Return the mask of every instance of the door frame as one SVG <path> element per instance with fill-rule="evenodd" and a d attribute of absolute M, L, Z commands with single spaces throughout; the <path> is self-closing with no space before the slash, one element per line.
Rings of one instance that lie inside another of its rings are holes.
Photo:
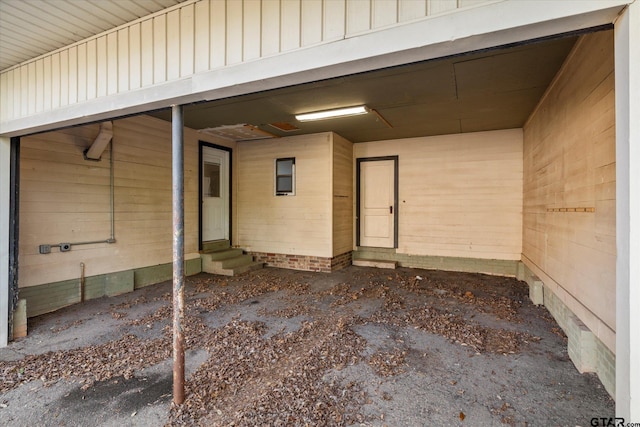
<path fill-rule="evenodd" d="M 233 169 L 232 164 L 233 149 L 231 148 L 203 141 L 199 141 L 198 158 L 198 240 L 198 246 L 199 250 L 203 250 L 203 237 L 202 233 L 203 227 L 203 200 L 202 196 L 203 190 L 202 176 L 203 170 L 203 154 L 204 148 L 211 148 L 227 152 L 229 157 L 228 174 L 228 220 L 229 240 L 230 246 L 232 243 L 232 183 Z"/>
<path fill-rule="evenodd" d="M 386 161 L 390 160 L 394 162 L 394 198 L 393 202 L 394 212 L 394 241 L 393 248 L 398 248 L 398 209 L 399 171 L 398 173 L 399 156 L 393 156 L 372 157 L 356 158 L 356 215 L 355 219 L 356 225 L 356 246 L 360 246 L 360 232 L 361 226 L 360 220 L 361 204 L 361 165 L 363 162 Z"/>

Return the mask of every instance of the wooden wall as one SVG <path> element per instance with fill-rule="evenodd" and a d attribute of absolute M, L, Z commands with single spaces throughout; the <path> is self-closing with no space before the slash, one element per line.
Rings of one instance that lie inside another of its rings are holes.
<path fill-rule="evenodd" d="M 522 244 L 522 129 L 507 130 L 362 143 L 354 145 L 354 158 L 377 157 L 399 155 L 399 220 L 398 253 L 405 254 L 507 260 L 520 260 Z"/>
<path fill-rule="evenodd" d="M 615 351 L 616 233 L 615 212 L 616 192 L 613 31 L 586 34 L 577 44 L 545 96 L 524 127 L 524 205 L 523 260 L 543 281 L 546 287 L 555 293 L 611 350 Z M 560 209 L 591 208 L 596 212 L 562 212 Z"/>
<path fill-rule="evenodd" d="M 344 138 L 336 134 L 333 134 L 333 178 L 333 257 L 353 250 L 354 202 L 353 159 L 353 144 Z"/>
<path fill-rule="evenodd" d="M 333 195 L 331 156 L 332 133 L 318 134 L 257 141 L 239 142 L 236 149 L 237 159 L 237 237 L 235 243 L 247 251 L 329 257 L 332 257 L 332 193 Z M 295 195 L 285 196 L 276 196 L 274 189 L 275 158 L 295 157 Z"/>
<path fill-rule="evenodd" d="M 190 76 L 197 73 L 305 47 L 351 37 L 365 32 L 492 1 L 479 0 L 201 0 L 191 1 L 135 21 L 3 71 L 0 75 L 0 122 L 8 121 L 110 95 L 127 92 Z"/>
<path fill-rule="evenodd" d="M 115 244 L 74 245 L 69 253 L 61 253 L 56 247 L 47 255 L 38 254 L 38 246 L 47 243 L 76 242 L 104 240 L 110 237 L 109 169 L 109 147 L 104 153 L 100 162 L 85 161 L 82 154 L 98 134 L 99 125 L 89 125 L 21 138 L 20 235 L 20 288 L 71 279 L 80 277 L 80 262 L 86 265 L 85 275 L 89 276 L 172 262 L 171 156 L 171 132 L 170 123 L 144 116 L 114 121 Z M 223 145 L 230 144 L 185 128 L 185 252 L 188 258 L 198 257 L 198 139 Z"/>

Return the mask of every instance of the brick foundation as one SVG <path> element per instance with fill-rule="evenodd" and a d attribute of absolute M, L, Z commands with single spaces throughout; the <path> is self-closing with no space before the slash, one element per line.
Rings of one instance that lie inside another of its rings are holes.
<path fill-rule="evenodd" d="M 262 262 L 267 266 L 284 268 L 298 270 L 325 272 L 335 271 L 350 265 L 352 260 L 352 253 L 350 251 L 332 258 L 326 257 L 311 256 L 271 253 L 253 252 L 248 253 L 253 256 L 255 261 Z"/>
<path fill-rule="evenodd" d="M 352 265 L 352 250 L 343 254 L 331 258 L 331 270 L 334 271 L 339 270 L 348 266 Z"/>

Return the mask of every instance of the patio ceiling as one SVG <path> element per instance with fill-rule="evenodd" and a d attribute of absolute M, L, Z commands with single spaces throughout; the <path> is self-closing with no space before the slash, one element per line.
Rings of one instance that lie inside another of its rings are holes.
<path fill-rule="evenodd" d="M 185 126 L 198 130 L 245 123 L 278 136 L 283 136 L 334 131 L 353 142 L 357 142 L 482 131 L 522 127 L 562 64 L 578 37 L 571 36 L 391 68 L 238 97 L 186 106 L 184 113 Z M 376 110 L 392 127 L 374 113 L 364 115 L 310 122 L 297 122 L 294 114 L 361 104 Z M 270 124 L 285 123 L 294 126 L 296 130 L 283 132 Z M 157 117 L 167 120 L 172 118 L 167 110 L 152 113 Z"/>
<path fill-rule="evenodd" d="M 180 3 L 185 0 L 90 0 L 78 1 L 70 0 L 0 0 L 0 71 L 41 55 L 103 32 Z"/>

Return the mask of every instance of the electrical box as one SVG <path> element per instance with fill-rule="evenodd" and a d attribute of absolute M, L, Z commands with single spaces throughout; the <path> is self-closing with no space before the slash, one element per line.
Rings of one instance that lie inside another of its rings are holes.
<path fill-rule="evenodd" d="M 42 254 L 49 254 L 51 251 L 51 245 L 45 244 L 39 246 L 39 253 Z"/>
<path fill-rule="evenodd" d="M 66 252 L 71 250 L 71 243 L 60 243 L 59 246 L 61 252 Z"/>

